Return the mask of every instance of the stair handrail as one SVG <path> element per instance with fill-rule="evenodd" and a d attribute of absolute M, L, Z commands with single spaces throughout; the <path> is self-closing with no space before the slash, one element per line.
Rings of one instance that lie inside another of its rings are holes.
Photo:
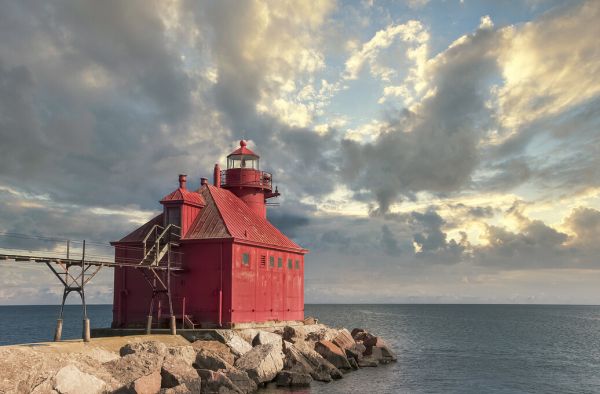
<path fill-rule="evenodd" d="M 163 229 L 163 227 L 157 224 L 155 224 L 148 232 L 146 236 L 144 238 L 142 242 L 143 243 L 144 257 L 144 259 L 149 251 L 147 247 L 147 242 L 149 238 L 154 232 L 155 235 L 157 231 L 155 230 L 159 229 Z"/>
<path fill-rule="evenodd" d="M 172 243 L 171 236 L 176 235 L 180 239 L 181 229 L 178 225 L 170 224 L 164 228 L 160 235 L 156 238 L 155 243 L 157 250 L 155 257 L 155 262 L 154 266 L 159 264 L 158 258 L 159 260 L 159 254 L 161 250 L 161 238 L 168 236 L 166 244 Z M 178 234 L 172 230 L 179 230 Z"/>

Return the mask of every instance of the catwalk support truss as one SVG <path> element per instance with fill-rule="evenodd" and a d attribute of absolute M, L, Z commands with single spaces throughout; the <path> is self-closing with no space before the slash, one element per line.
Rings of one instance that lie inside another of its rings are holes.
<path fill-rule="evenodd" d="M 176 334 L 176 320 L 173 313 L 171 289 L 171 273 L 182 270 L 178 253 L 173 251 L 180 237 L 180 227 L 170 225 L 165 228 L 161 226 L 154 226 L 144 240 L 143 246 L 119 247 L 133 249 L 142 253 L 142 260 L 122 259 L 112 259 L 107 256 L 90 255 L 86 256 L 86 241 L 57 240 L 52 238 L 29 236 L 20 234 L 0 233 L 0 239 L 6 243 L 6 239 L 17 239 L 21 243 L 25 240 L 50 241 L 54 243 L 66 243 L 66 257 L 57 257 L 58 252 L 56 246 L 53 250 L 7 249 L 0 246 L 0 260 L 11 260 L 17 262 L 32 262 L 46 265 L 63 286 L 62 300 L 54 337 L 54 341 L 60 341 L 62 336 L 64 306 L 69 294 L 73 292 L 79 294 L 82 303 L 83 315 L 83 322 L 82 339 L 87 343 L 90 339 L 90 319 L 88 318 L 85 294 L 86 285 L 98 274 L 103 267 L 116 268 L 129 268 L 140 269 L 152 292 L 152 297 L 150 302 L 146 333 L 151 334 L 154 305 L 162 296 L 167 298 L 170 314 L 170 334 Z M 79 255 L 74 258 L 72 245 L 76 243 L 81 245 Z"/>

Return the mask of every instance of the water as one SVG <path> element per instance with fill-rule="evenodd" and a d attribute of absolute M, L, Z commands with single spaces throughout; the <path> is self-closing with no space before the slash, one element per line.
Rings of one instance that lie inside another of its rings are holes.
<path fill-rule="evenodd" d="M 399 362 L 376 368 L 368 368 L 346 375 L 341 381 L 325 384 L 314 382 L 310 389 L 295 390 L 295 393 L 577 393 L 600 393 L 600 306 L 474 305 L 306 305 L 306 316 L 317 316 L 322 322 L 335 326 L 362 327 L 384 337 L 397 353 Z M 0 306 L 0 344 L 18 343 L 51 340 L 58 308 L 53 306 Z M 63 337 L 79 338 L 81 330 L 80 307 L 67 305 Z M 91 305 L 90 312 L 92 327 L 106 327 L 111 323 L 111 305 Z M 282 390 L 270 388 L 262 393 L 282 394 Z"/>

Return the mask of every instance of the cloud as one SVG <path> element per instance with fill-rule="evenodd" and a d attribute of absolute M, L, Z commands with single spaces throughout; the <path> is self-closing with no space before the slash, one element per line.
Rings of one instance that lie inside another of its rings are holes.
<path fill-rule="evenodd" d="M 345 64 L 344 79 L 354 80 L 358 78 L 361 71 L 368 65 L 371 75 L 383 80 L 389 80 L 393 74 L 397 73 L 398 63 L 398 54 L 402 54 L 406 51 L 410 55 L 426 47 L 429 35 L 420 22 L 415 20 L 411 20 L 403 24 L 390 25 L 379 31 L 367 42 L 363 44 L 361 48 L 352 53 Z M 394 56 L 390 60 L 393 64 L 386 64 L 384 59 L 382 59 L 382 51 L 390 47 L 395 44 L 402 44 L 394 48 Z"/>
<path fill-rule="evenodd" d="M 597 2 L 590 1 L 558 8 L 535 21 L 529 22 L 520 27 L 509 27 L 502 30 L 505 42 L 500 57 L 504 82 L 498 91 L 498 103 L 501 110 L 500 120 L 505 127 L 511 128 L 518 127 L 543 117 L 556 114 L 596 96 L 600 93 L 600 67 L 597 60 L 600 55 L 600 45 L 596 39 L 600 34 L 600 27 L 595 22 L 600 16 L 600 7 Z"/>
<path fill-rule="evenodd" d="M 466 185 L 479 162 L 478 151 L 478 142 L 492 113 L 484 104 L 489 92 L 484 87 L 497 70 L 494 51 L 499 39 L 491 30 L 480 30 L 470 36 L 465 37 L 430 62 L 429 69 L 436 92 L 422 101 L 414 111 L 402 110 L 381 129 L 379 136 L 373 143 L 360 144 L 349 140 L 343 140 L 341 177 L 354 190 L 368 190 L 377 201 L 382 212 L 386 212 L 394 201 L 401 195 L 406 196 L 423 190 L 441 193 L 455 191 Z"/>

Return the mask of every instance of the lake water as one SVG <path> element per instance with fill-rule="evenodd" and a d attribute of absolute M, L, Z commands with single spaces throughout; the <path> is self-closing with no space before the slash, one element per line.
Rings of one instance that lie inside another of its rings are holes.
<path fill-rule="evenodd" d="M 366 368 L 347 375 L 342 380 L 326 384 L 314 382 L 310 389 L 296 390 L 296 393 L 579 393 L 600 393 L 600 306 L 476 305 L 306 305 L 306 315 L 319 317 L 320 321 L 334 326 L 363 327 L 383 337 L 398 354 L 398 362 L 376 368 Z M 0 345 L 51 340 L 58 308 L 54 306 L 0 306 Z M 81 314 L 79 306 L 67 306 L 63 332 L 63 338 L 79 338 L 81 331 Z M 89 310 L 92 327 L 105 327 L 111 324 L 111 305 L 90 305 Z M 262 393 L 281 393 L 281 390 L 269 389 Z"/>

